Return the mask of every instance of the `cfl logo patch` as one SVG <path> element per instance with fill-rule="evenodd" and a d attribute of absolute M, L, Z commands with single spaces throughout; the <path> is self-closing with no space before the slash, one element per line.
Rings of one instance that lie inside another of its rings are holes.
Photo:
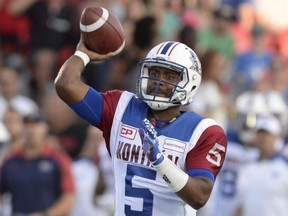
<path fill-rule="evenodd" d="M 121 136 L 131 140 L 134 140 L 136 136 L 137 130 L 137 129 L 126 125 L 122 125 L 120 135 Z"/>

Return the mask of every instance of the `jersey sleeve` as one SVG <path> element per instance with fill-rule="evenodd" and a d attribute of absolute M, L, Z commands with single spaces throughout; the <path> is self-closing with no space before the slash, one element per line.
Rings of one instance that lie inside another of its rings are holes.
<path fill-rule="evenodd" d="M 74 178 L 72 174 L 72 167 L 70 158 L 65 153 L 61 152 L 56 152 L 54 155 L 56 161 L 57 161 L 60 168 L 61 187 L 61 191 L 64 193 L 74 193 L 75 191 L 75 185 Z"/>
<path fill-rule="evenodd" d="M 197 142 L 195 146 L 188 154 L 186 160 L 186 168 L 187 172 L 195 170 L 206 170 L 209 172 L 213 173 L 215 179 L 223 164 L 225 158 L 227 145 L 227 138 L 225 133 L 222 128 L 218 125 L 212 125 L 204 130 Z"/>
<path fill-rule="evenodd" d="M 105 93 L 101 93 L 101 95 L 103 99 L 103 106 L 102 117 L 100 122 L 97 126 L 103 133 L 103 137 L 104 137 L 109 154 L 110 154 L 110 137 L 113 120 L 116 110 L 119 100 L 123 92 L 124 91 L 114 90 L 113 91 L 109 91 Z"/>
<path fill-rule="evenodd" d="M 5 163 L 1 165 L 0 172 L 0 193 L 2 194 L 8 190 L 7 187 L 7 182 L 5 172 Z"/>

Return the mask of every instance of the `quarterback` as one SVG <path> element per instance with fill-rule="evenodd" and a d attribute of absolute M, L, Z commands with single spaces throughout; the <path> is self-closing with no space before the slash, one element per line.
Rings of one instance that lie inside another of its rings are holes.
<path fill-rule="evenodd" d="M 139 77 L 137 83 L 137 93 L 116 90 L 100 93 L 81 80 L 81 74 L 85 66 L 91 61 L 105 60 L 113 56 L 112 54 L 100 55 L 86 48 L 81 38 L 75 54 L 66 61 L 61 68 L 55 81 L 56 90 L 61 99 L 69 105 L 78 115 L 103 131 L 107 149 L 112 159 L 113 164 L 115 187 L 115 216 L 127 215 L 148 216 L 187 215 L 186 206 L 191 206 L 192 211 L 189 215 L 196 215 L 197 209 L 203 207 L 209 198 L 217 175 L 221 168 L 225 157 L 227 141 L 226 135 L 221 126 L 212 119 L 201 116 L 193 112 L 180 112 L 181 105 L 190 104 L 201 82 L 201 65 L 195 52 L 183 43 L 171 41 L 161 43 L 150 50 L 145 59 L 140 62 L 139 69 Z"/>

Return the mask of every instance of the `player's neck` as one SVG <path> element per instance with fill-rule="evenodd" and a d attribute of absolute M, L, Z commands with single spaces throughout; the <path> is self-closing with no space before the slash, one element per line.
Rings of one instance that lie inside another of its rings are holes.
<path fill-rule="evenodd" d="M 171 107 L 164 110 L 154 110 L 150 109 L 149 114 L 149 118 L 153 118 L 157 120 L 166 121 L 170 121 L 172 119 L 176 118 L 181 114 L 180 110 L 180 106 L 174 106 L 176 107 Z"/>

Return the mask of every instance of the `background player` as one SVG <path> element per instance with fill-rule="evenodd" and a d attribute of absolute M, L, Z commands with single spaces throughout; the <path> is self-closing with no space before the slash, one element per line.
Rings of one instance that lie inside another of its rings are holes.
<path fill-rule="evenodd" d="M 283 143 L 283 127 L 279 119 L 272 115 L 261 116 L 257 122 L 255 127 L 256 133 L 254 144 L 259 150 L 260 154 L 255 163 L 249 164 L 245 169 L 241 170 L 237 187 L 239 192 L 237 195 L 237 210 L 234 215 L 237 216 L 284 216 L 288 214 L 288 208 L 286 204 L 288 200 L 288 195 L 287 191 L 288 185 L 288 172 L 287 159 L 282 156 L 275 147 L 275 144 L 280 142 Z"/>
<path fill-rule="evenodd" d="M 276 116 L 281 123 L 284 133 L 286 125 L 287 106 L 282 96 L 278 92 L 272 91 L 263 92 L 259 91 L 245 91 L 236 98 L 235 105 L 235 109 L 237 116 L 233 121 L 233 123 L 227 132 L 228 140 L 228 144 L 225 162 L 219 174 L 214 188 L 212 194 L 213 194 L 212 198 L 207 202 L 212 206 L 208 213 L 204 216 L 232 216 L 235 210 L 236 205 L 236 201 L 239 191 L 237 187 L 241 170 L 245 170 L 248 165 L 255 162 L 259 155 L 259 149 L 254 146 L 255 127 L 260 117 L 268 115 Z M 278 151 L 282 151 L 283 147 L 283 142 L 275 142 L 275 149 Z"/>

